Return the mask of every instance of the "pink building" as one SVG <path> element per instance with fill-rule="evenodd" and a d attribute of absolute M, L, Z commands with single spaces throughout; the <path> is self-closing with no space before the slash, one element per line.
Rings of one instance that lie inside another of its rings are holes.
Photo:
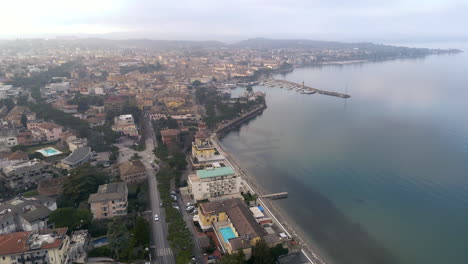
<path fill-rule="evenodd" d="M 61 139 L 62 135 L 63 127 L 53 123 L 45 122 L 47 123 L 43 123 L 37 124 L 37 130 L 38 130 L 45 134 L 47 142 L 48 141 L 55 141 Z"/>

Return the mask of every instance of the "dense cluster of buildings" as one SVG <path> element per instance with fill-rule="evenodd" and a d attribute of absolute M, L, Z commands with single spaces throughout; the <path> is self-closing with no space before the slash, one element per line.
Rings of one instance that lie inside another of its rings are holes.
<path fill-rule="evenodd" d="M 60 194 L 64 180 L 70 171 L 93 161 L 97 155 L 91 137 L 86 137 L 69 127 L 60 119 L 41 120 L 32 106 L 25 102 L 34 102 L 38 92 L 43 102 L 66 114 L 81 120 L 86 128 L 100 135 L 121 137 L 122 141 L 140 142 L 144 130 L 140 127 L 143 119 L 175 122 L 177 128 L 164 127 L 159 131 L 162 143 L 172 152 L 178 150 L 183 141 L 191 141 L 191 154 L 189 158 L 193 170 L 187 177 L 187 190 L 191 200 L 200 204 L 194 219 L 203 231 L 213 231 L 224 253 L 243 251 L 248 258 L 251 254 L 253 246 L 262 239 L 271 247 L 284 242 L 280 236 L 270 228 L 272 221 L 256 206 L 247 204 L 242 195 L 246 189 L 240 175 L 225 157 L 216 149 L 206 125 L 200 121 L 205 112 L 196 101 L 196 88 L 202 86 L 212 89 L 228 104 L 254 101 L 263 94 L 248 93 L 240 99 L 230 100 L 229 89 L 252 81 L 258 71 L 282 69 L 286 64 L 304 64 L 315 60 L 312 54 L 290 50 L 231 49 L 167 50 L 76 47 L 70 42 L 61 44 L 56 48 L 43 48 L 60 42 L 52 42 L 37 46 L 34 52 L 24 54 L 21 49 L 7 48 L 0 51 L 0 181 L 17 194 L 38 187 L 38 193 L 54 197 Z M 0 205 L 0 264 L 17 264 L 29 261 L 33 264 L 82 262 L 89 241 L 87 231 L 81 230 L 68 235 L 66 229 L 55 229 L 48 216 L 57 208 L 54 198 L 37 196 L 30 199 L 19 197 Z M 108 173 L 115 174 L 119 181 L 100 185 L 97 192 L 89 195 L 87 202 L 94 219 L 106 219 L 127 215 L 129 185 L 144 182 L 147 178 L 147 170 L 141 160 L 116 159 L 121 162 L 109 168 Z M 37 92 L 21 88 L 21 79 L 49 76 L 53 76 Z M 62 172 L 64 177 L 55 177 Z"/>

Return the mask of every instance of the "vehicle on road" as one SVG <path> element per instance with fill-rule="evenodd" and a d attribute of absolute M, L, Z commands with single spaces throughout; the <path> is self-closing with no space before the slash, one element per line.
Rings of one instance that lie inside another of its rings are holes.
<path fill-rule="evenodd" d="M 159 221 L 159 218 L 157 214 L 155 214 L 154 219 L 155 221 Z"/>

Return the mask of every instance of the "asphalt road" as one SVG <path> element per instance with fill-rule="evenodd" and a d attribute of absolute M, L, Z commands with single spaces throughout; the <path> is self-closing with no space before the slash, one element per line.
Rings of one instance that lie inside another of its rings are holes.
<path fill-rule="evenodd" d="M 153 151 L 155 144 L 154 132 L 153 131 L 151 125 L 148 125 L 146 132 L 146 150 L 138 152 L 131 149 L 120 144 L 116 144 L 119 148 L 120 155 L 119 156 L 118 163 L 128 161 L 131 156 L 135 153 L 142 157 L 141 161 L 146 167 L 148 182 L 148 187 L 151 210 L 152 213 L 150 219 L 152 239 L 152 243 L 150 247 L 151 253 L 151 262 L 159 264 L 175 264 L 175 258 L 167 240 L 168 228 L 166 221 L 166 216 L 163 208 L 160 207 L 161 200 L 157 186 L 156 174 L 159 169 L 159 167 L 153 162 L 155 158 Z M 159 220 L 155 222 L 155 215 L 158 215 Z M 148 119 L 148 124 L 151 123 Z"/>
<path fill-rule="evenodd" d="M 155 176 L 159 167 L 152 163 L 155 158 L 153 151 L 156 142 L 150 120 L 147 121 L 146 140 L 146 151 L 141 152 L 142 160 L 147 170 L 149 192 L 151 208 L 153 213 L 152 216 L 152 247 L 152 263 L 171 264 L 175 264 L 175 258 L 167 240 L 167 227 L 164 210 L 160 205 L 161 201 L 157 186 L 157 181 Z M 157 213 L 159 220 L 155 222 L 154 217 Z"/>

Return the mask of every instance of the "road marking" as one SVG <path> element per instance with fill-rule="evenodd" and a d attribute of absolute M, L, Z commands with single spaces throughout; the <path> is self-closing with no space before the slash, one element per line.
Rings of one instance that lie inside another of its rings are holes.
<path fill-rule="evenodd" d="M 173 254 L 171 248 L 161 248 L 157 250 L 158 257 L 159 256 L 166 256 L 171 255 Z"/>

